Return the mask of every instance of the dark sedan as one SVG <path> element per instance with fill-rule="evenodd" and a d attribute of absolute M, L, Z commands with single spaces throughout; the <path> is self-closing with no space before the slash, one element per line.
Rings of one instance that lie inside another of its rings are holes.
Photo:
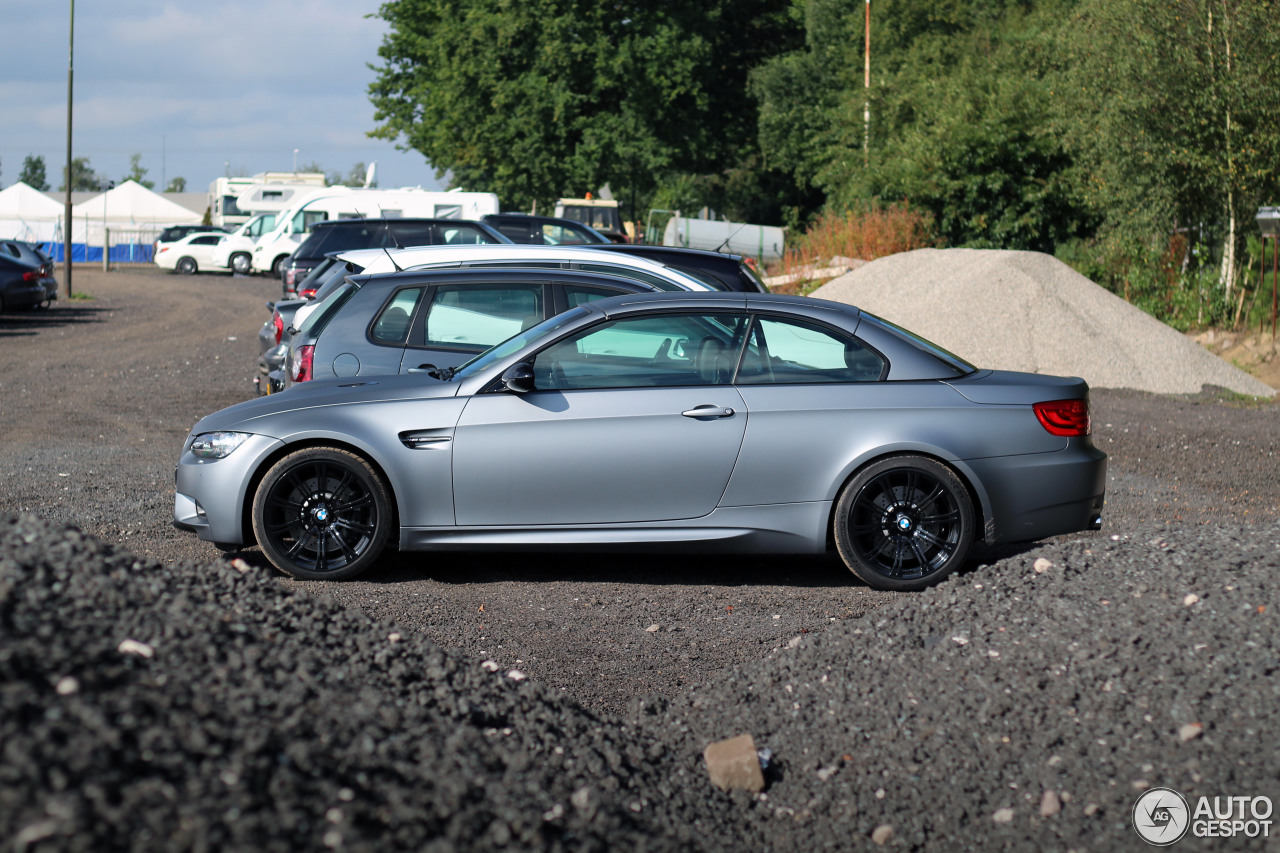
<path fill-rule="evenodd" d="M 0 312 L 29 307 L 47 306 L 57 299 L 57 282 L 46 265 L 29 263 L 14 257 L 4 252 L 0 252 Z"/>

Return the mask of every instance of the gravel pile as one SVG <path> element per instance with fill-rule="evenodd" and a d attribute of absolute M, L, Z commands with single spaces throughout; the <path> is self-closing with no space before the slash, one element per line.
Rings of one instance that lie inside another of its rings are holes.
<path fill-rule="evenodd" d="M 0 850 L 498 850 L 705 849 L 700 834 L 724 810 L 700 796 L 696 804 L 678 796 L 687 781 L 667 749 L 599 718 L 517 673 L 462 659 L 324 598 L 287 592 L 264 571 L 221 563 L 164 565 L 130 556 L 72 528 L 56 528 L 31 516 L 3 515 L 0 529 Z"/>
<path fill-rule="evenodd" d="M 532 681 L 462 658 L 324 598 L 288 592 L 263 571 L 223 563 L 162 565 L 136 558 L 77 531 L 10 514 L 0 519 L 0 837 L 15 850 L 189 849 L 523 850 L 802 850 L 870 848 L 874 838 L 908 849 L 1142 849 L 1129 823 L 1133 800 L 1146 785 L 1170 785 L 1188 796 L 1280 796 L 1273 741 L 1279 718 L 1280 524 L 1165 530 L 1045 544 L 813 634 L 673 699 L 636 700 L 626 721 L 603 719 Z M 775 753 L 765 794 L 721 793 L 709 784 L 701 757 L 705 744 L 745 732 Z M 1209 850 L 1189 837 L 1181 847 Z"/>
<path fill-rule="evenodd" d="M 1277 392 L 1047 254 L 1021 251 L 958 249 L 922 249 L 881 258 L 827 283 L 812 294 L 816 297 L 852 304 L 914 331 L 979 366 L 1082 377 L 1093 387 L 1122 388 L 1169 394 L 1196 393 L 1207 383 L 1244 394 L 1271 397 Z"/>

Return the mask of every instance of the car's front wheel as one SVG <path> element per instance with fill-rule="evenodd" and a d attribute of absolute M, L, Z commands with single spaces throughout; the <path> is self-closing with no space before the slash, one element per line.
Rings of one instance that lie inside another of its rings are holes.
<path fill-rule="evenodd" d="M 184 275 L 190 275 L 198 272 L 198 266 L 195 260 L 190 257 L 183 257 L 177 262 L 176 267 L 177 272 Z"/>
<path fill-rule="evenodd" d="M 392 526 L 391 502 L 386 484 L 366 460 L 346 450 L 329 447 L 313 447 L 291 453 L 274 464 L 260 484 L 254 498 L 252 514 L 253 529 L 259 545 L 273 565 L 296 578 L 312 580 L 344 580 L 360 574 L 376 560 L 384 548 Z"/>
<path fill-rule="evenodd" d="M 848 569 L 873 588 L 893 590 L 918 590 L 940 581 L 963 563 L 974 537 L 975 519 L 973 503 L 963 483 L 953 470 L 934 459 L 920 456 L 902 456 L 883 459 L 864 468 L 844 487 L 837 504 L 833 525 L 837 550 Z"/>

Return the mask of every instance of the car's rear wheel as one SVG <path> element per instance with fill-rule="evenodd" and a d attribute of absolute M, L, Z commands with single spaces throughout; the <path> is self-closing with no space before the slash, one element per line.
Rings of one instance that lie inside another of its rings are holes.
<path fill-rule="evenodd" d="M 190 275 L 198 272 L 198 266 L 195 260 L 190 257 L 184 257 L 179 259 L 176 265 L 177 272 L 184 275 Z"/>
<path fill-rule="evenodd" d="M 233 254 L 229 260 L 230 267 L 235 274 L 247 275 L 250 271 L 250 255 L 242 252 Z"/>
<path fill-rule="evenodd" d="M 366 460 L 348 451 L 326 446 L 297 451 L 281 459 L 267 472 L 254 497 L 252 519 L 255 536 L 265 555 L 276 567 L 297 578 L 312 580 L 344 580 L 362 573 L 378 558 L 386 543 L 393 522 L 388 486 Z"/>
<path fill-rule="evenodd" d="M 285 266 L 290 256 L 288 255 L 281 255 L 273 261 L 272 272 L 275 277 L 282 279 L 284 278 Z"/>
<path fill-rule="evenodd" d="M 933 459 L 920 456 L 890 457 L 867 466 L 846 485 L 838 501 L 833 524 L 837 549 L 844 563 L 855 575 L 872 587 L 891 590 L 917 590 L 939 582 L 963 563 L 974 537 L 975 519 L 972 501 L 963 483 L 952 469 Z"/>

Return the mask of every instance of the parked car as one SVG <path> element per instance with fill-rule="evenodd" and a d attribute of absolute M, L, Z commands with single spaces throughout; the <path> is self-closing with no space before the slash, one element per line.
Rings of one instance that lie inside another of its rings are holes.
<path fill-rule="evenodd" d="M 433 246 L 384 251 L 345 252 L 338 255 L 339 259 L 359 264 L 368 275 L 433 266 L 513 266 L 575 269 L 631 277 L 647 282 L 662 290 L 710 290 L 715 288 L 703 280 L 668 265 L 646 258 L 623 254 L 605 254 L 592 247 L 579 246 L 492 245 L 464 247 Z"/>
<path fill-rule="evenodd" d="M 1087 384 L 1081 379 L 979 369 L 894 325 L 844 304 L 800 297 L 706 292 L 636 294 L 589 302 L 537 324 L 434 379 L 423 374 L 322 380 L 224 409 L 201 420 L 187 437 L 177 465 L 174 524 L 228 550 L 256 543 L 274 566 L 298 578 L 337 580 L 353 577 L 371 567 L 389 541 L 402 550 L 556 547 L 707 549 L 750 553 L 825 553 L 829 542 L 854 575 L 877 589 L 915 590 L 943 579 L 964 562 L 972 543 L 1029 540 L 1101 526 L 1107 456 L 1092 445 Z"/>
<path fill-rule="evenodd" d="M 395 248 L 410 246 L 509 244 L 510 240 L 488 225 L 478 221 L 434 218 L 386 218 L 382 219 L 351 219 L 322 221 L 312 225 L 310 233 L 283 264 L 284 297 L 289 298 L 297 294 L 298 285 L 329 253 L 362 249 Z"/>
<path fill-rule="evenodd" d="M 162 248 L 173 244 L 185 237 L 195 233 L 217 233 L 224 234 L 225 232 L 222 228 L 200 224 L 183 224 L 167 226 L 161 230 L 153 244 L 153 259 L 159 256 Z"/>
<path fill-rule="evenodd" d="M 0 313 L 21 308 L 48 306 L 57 299 L 57 281 L 45 265 L 18 258 L 0 249 Z"/>
<path fill-rule="evenodd" d="M 0 256 L 7 256 L 27 264 L 38 267 L 47 277 L 53 277 L 54 263 L 51 257 L 45 250 L 42 244 L 12 239 L 0 240 Z"/>
<path fill-rule="evenodd" d="M 610 239 L 588 225 L 569 219 L 518 213 L 501 213 L 484 216 L 482 221 L 499 231 L 515 243 L 535 245 L 575 245 L 608 244 Z"/>
<path fill-rule="evenodd" d="M 573 269 L 633 279 L 658 290 L 710 290 L 711 285 L 688 274 L 647 259 L 621 256 L 604 256 L 586 251 L 583 247 L 559 246 L 494 246 L 439 246 L 400 250 L 361 250 L 333 254 L 333 261 L 345 264 L 348 270 L 360 270 L 368 274 L 383 274 L 400 271 L 404 265 L 412 269 L 428 269 L 434 267 L 472 268 L 503 268 L 539 267 L 550 269 Z M 260 394 L 274 393 L 288 386 L 290 372 L 285 364 L 292 339 L 289 330 L 300 326 L 310 308 L 306 303 L 284 300 L 273 304 L 272 328 L 259 331 L 260 343 L 273 334 L 277 342 L 275 347 L 263 349 L 259 359 L 258 389 Z M 325 280 L 331 290 L 341 278 L 332 273 Z M 316 296 L 328 295 L 322 286 Z"/>
<path fill-rule="evenodd" d="M 228 272 L 229 268 L 215 264 L 213 257 L 214 249 L 225 234 L 218 232 L 194 232 L 172 243 L 161 244 L 154 258 L 156 265 L 162 269 L 174 270 L 180 274 L 189 275 L 199 272 Z"/>
<path fill-rule="evenodd" d="M 374 276 L 350 276 L 323 299 L 318 298 L 291 338 L 288 352 L 286 385 L 335 376 L 373 376 L 401 373 L 436 373 L 453 367 L 542 320 L 583 303 L 627 293 L 657 292 L 652 285 L 628 278 L 562 269 L 475 268 L 421 270 Z"/>
<path fill-rule="evenodd" d="M 768 288 L 744 256 L 704 250 L 650 244 L 608 243 L 591 248 L 646 258 L 665 264 L 706 281 L 717 289 L 741 292 L 768 293 Z"/>

